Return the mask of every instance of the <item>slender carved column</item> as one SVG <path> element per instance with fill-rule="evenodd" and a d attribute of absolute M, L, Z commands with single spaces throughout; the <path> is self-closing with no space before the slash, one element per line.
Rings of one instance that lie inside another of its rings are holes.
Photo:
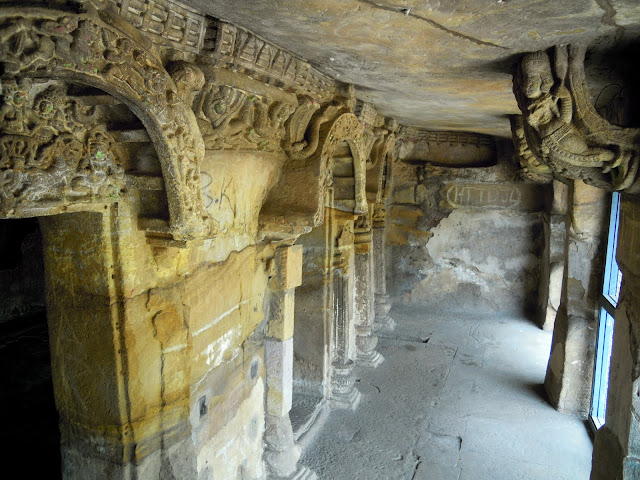
<path fill-rule="evenodd" d="M 333 342 L 331 388 L 330 401 L 332 406 L 336 408 L 350 408 L 355 409 L 361 400 L 361 395 L 355 386 L 355 376 L 353 371 L 356 357 L 354 314 L 354 297 L 353 272 L 354 268 L 353 229 L 353 220 L 343 223 L 342 232 L 338 240 L 338 247 L 334 253 L 333 276 Z"/>
<path fill-rule="evenodd" d="M 580 181 L 574 181 L 570 189 L 569 217 L 567 223 L 566 252 L 561 301 L 555 324 L 550 357 L 545 382 L 545 387 L 553 406 L 561 412 L 586 415 L 589 409 L 593 371 L 594 348 L 596 335 L 598 299 L 601 285 L 602 265 L 604 258 L 604 234 L 606 230 L 607 192 L 587 185 Z"/>
<path fill-rule="evenodd" d="M 381 214 L 374 217 L 372 232 L 373 241 L 374 283 L 375 305 L 375 313 L 374 330 L 393 330 L 395 327 L 395 322 L 389 315 L 391 304 L 386 288 L 385 244 L 385 220 L 386 216 Z"/>
<path fill-rule="evenodd" d="M 619 303 L 615 313 L 615 322 L 605 425 L 595 435 L 591 480 L 607 480 L 611 479 L 630 480 L 640 478 L 640 272 L 640 201 L 629 196 L 623 196 L 621 204 L 620 230 L 617 259 L 622 275 L 622 284 Z"/>
<path fill-rule="evenodd" d="M 293 344 L 295 288 L 302 284 L 302 246 L 279 247 L 276 251 L 274 262 L 275 271 L 270 284 L 271 290 L 270 315 L 266 330 L 265 347 L 266 393 L 265 444 L 264 460 L 272 478 L 282 479 L 311 480 L 317 478 L 315 474 L 305 467 L 296 465 L 301 454 L 294 441 L 292 427 L 289 417 L 292 401 Z"/>
<path fill-rule="evenodd" d="M 358 354 L 357 359 L 359 364 L 371 367 L 377 367 L 385 358 L 375 349 L 379 338 L 372 333 L 374 317 L 373 272 L 373 259 L 371 250 L 372 244 L 372 236 L 371 227 L 367 228 L 357 228 L 354 235 L 355 267 L 355 327 L 357 335 L 356 341 Z"/>

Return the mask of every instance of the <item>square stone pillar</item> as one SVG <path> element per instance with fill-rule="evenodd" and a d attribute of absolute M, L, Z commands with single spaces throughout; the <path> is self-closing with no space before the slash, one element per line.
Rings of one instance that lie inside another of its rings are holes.
<path fill-rule="evenodd" d="M 293 368 L 293 351 L 295 288 L 302 284 L 302 245 L 277 247 L 274 260 L 274 274 L 270 282 L 271 293 L 270 314 L 265 333 L 265 371 L 266 393 L 265 444 L 264 459 L 270 474 L 270 478 L 303 480 L 316 478 L 315 474 L 305 467 L 296 465 L 301 453 L 295 444 L 289 414 L 292 404 Z"/>
<path fill-rule="evenodd" d="M 550 357 L 545 380 L 545 387 L 552 405 L 561 412 L 586 416 L 589 412 L 591 395 L 599 303 L 605 254 L 605 241 L 608 222 L 609 195 L 606 191 L 587 185 L 581 181 L 573 181 L 570 190 L 569 217 L 567 221 L 566 250 L 561 301 L 555 323 Z"/>
<path fill-rule="evenodd" d="M 537 309 L 537 323 L 543 330 L 553 331 L 558 310 L 560 306 L 565 258 L 566 224 L 566 218 L 568 207 L 568 186 L 554 179 L 553 184 L 553 197 L 549 212 L 545 214 L 544 222 L 545 242 L 545 250 L 543 255 L 540 279 L 539 298 Z"/>
<path fill-rule="evenodd" d="M 375 331 L 381 330 L 392 331 L 395 327 L 395 321 L 388 315 L 391 308 L 390 298 L 387 293 L 386 281 L 385 244 L 385 216 L 380 219 L 374 219 L 372 231 L 372 244 L 374 289 L 375 303 L 375 317 L 373 327 Z"/>
<path fill-rule="evenodd" d="M 608 480 L 612 479 L 633 480 L 640 478 L 640 199 L 623 195 L 621 201 L 620 229 L 617 256 L 618 265 L 622 274 L 622 286 L 618 306 L 615 312 L 615 322 L 605 425 L 595 434 L 591 480 Z"/>
<path fill-rule="evenodd" d="M 372 333 L 375 314 L 374 312 L 373 275 L 372 236 L 371 228 L 357 228 L 354 237 L 355 263 L 354 275 L 355 289 L 355 327 L 357 336 L 356 341 L 358 354 L 357 359 L 358 364 L 370 367 L 377 367 L 385 358 L 375 350 L 378 341 L 378 337 Z"/>
<path fill-rule="evenodd" d="M 92 478 L 156 480 L 169 471 L 177 478 L 197 478 L 196 454 L 191 432 L 189 396 L 190 350 L 181 310 L 180 291 L 165 287 L 161 293 L 148 291 L 141 295 L 123 287 L 131 253 L 128 228 L 122 225 L 117 206 L 105 207 L 104 213 L 74 213 L 41 218 L 46 277 L 47 313 L 49 325 L 54 391 L 60 422 L 63 479 L 67 480 Z M 147 322 L 151 310 L 158 312 Z"/>

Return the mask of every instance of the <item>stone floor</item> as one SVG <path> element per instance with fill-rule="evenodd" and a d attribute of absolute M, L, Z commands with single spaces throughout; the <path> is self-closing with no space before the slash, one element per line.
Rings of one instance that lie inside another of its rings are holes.
<path fill-rule="evenodd" d="M 545 400 L 542 387 L 551 339 L 551 333 L 542 331 L 525 319 L 474 315 L 429 316 L 422 311 L 395 308 L 392 315 L 397 322 L 397 330 L 380 339 L 378 350 L 387 360 L 376 369 L 359 368 L 357 384 L 364 397 L 357 411 L 334 411 L 300 462 L 316 471 L 320 480 L 390 480 L 394 479 L 437 480 L 589 480 L 592 444 L 582 419 L 557 413 Z"/>

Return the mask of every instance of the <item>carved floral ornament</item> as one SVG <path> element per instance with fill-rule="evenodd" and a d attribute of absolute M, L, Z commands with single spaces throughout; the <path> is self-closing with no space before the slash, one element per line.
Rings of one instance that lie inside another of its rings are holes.
<path fill-rule="evenodd" d="M 96 87 L 124 102 L 143 123 L 156 149 L 161 165 L 169 205 L 170 217 L 169 233 L 178 240 L 212 235 L 209 219 L 203 207 L 200 177 L 200 164 L 204 154 L 204 144 L 199 132 L 194 114 L 183 101 L 186 92 L 180 92 L 162 64 L 128 35 L 102 21 L 94 14 L 77 14 L 52 10 L 7 8 L 0 10 L 0 59 L 3 85 L 17 84 L 24 77 L 70 81 Z M 109 201 L 103 189 L 91 188 L 90 201 Z M 5 166 L 7 159 L 3 158 L 3 176 L 16 167 Z M 7 134 L 15 127 L 8 125 L 6 113 L 3 128 Z M 37 202 L 38 198 L 26 196 L 23 202 Z M 5 97 L 2 109 L 13 108 Z M 3 204 L 0 208 L 5 215 L 11 208 Z M 36 175 L 23 169 L 21 175 Z M 53 162 L 49 167 L 61 164 Z"/>
<path fill-rule="evenodd" d="M 62 85 L 50 82 L 33 85 L 28 78 L 19 81 L 7 81 L 2 86 L 2 105 L 0 109 L 0 124 L 3 134 L 0 138 L 0 214 L 11 216 L 18 210 L 27 215 L 37 215 L 62 202 L 78 203 L 97 198 L 116 200 L 125 184 L 125 176 L 121 163 L 123 152 L 101 122 L 100 113 L 95 107 L 87 107 L 77 100 L 68 98 Z"/>
<path fill-rule="evenodd" d="M 584 72 L 584 61 L 585 49 L 579 46 L 559 47 L 550 54 L 544 51 L 533 52 L 523 57 L 514 80 L 514 90 L 523 118 L 521 130 L 517 121 L 513 122 L 514 142 L 521 157 L 521 163 L 538 175 L 547 175 L 545 166 L 555 173 L 566 177 L 580 179 L 599 187 L 636 193 L 640 188 L 637 175 L 640 161 L 638 141 L 640 137 L 640 130 L 620 127 L 611 124 L 597 114 L 589 99 Z"/>

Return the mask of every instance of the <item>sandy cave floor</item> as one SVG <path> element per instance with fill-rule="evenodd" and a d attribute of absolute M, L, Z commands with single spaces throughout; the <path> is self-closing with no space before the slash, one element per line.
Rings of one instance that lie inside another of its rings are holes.
<path fill-rule="evenodd" d="M 377 369 L 358 368 L 356 386 L 364 396 L 357 411 L 334 410 L 300 463 L 313 469 L 321 480 L 388 480 L 397 479 L 432 480 L 589 480 L 592 444 L 582 419 L 558 413 L 546 402 L 543 386 L 552 333 L 542 331 L 526 319 L 500 316 L 472 315 L 430 315 L 418 309 L 394 308 L 391 313 L 398 325 L 393 333 L 381 333 L 377 349 L 386 359 Z"/>

